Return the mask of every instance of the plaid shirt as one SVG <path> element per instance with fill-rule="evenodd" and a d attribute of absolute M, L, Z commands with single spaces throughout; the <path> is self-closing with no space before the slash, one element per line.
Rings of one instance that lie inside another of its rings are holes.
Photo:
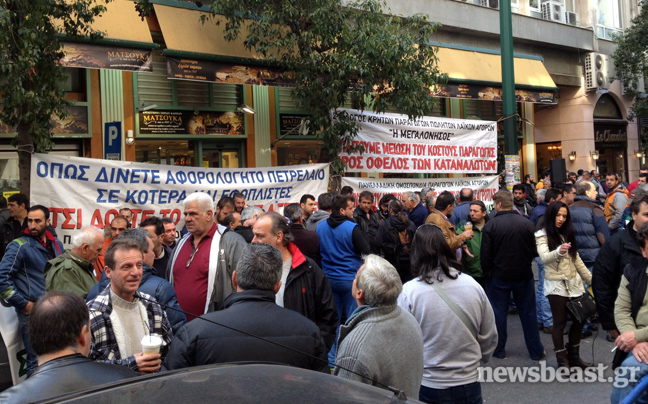
<path fill-rule="evenodd" d="M 127 366 L 133 370 L 139 371 L 134 356 L 122 358 L 113 329 L 110 317 L 112 310 L 112 303 L 110 297 L 110 284 L 94 299 L 87 303 L 90 313 L 92 340 L 90 349 L 89 358 L 95 361 Z M 163 343 L 160 351 L 163 360 L 168 351 L 172 336 L 172 328 L 162 307 L 158 304 L 153 302 L 154 298 L 141 292 L 137 292 L 136 299 L 140 296 L 148 314 L 149 327 L 150 333 L 156 333 L 162 337 Z"/>

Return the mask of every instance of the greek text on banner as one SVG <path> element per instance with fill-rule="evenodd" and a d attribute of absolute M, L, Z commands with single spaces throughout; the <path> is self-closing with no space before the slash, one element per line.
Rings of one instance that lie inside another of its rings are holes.
<path fill-rule="evenodd" d="M 352 186 L 356 199 L 362 191 L 370 191 L 374 196 L 376 204 L 385 194 L 394 194 L 399 201 L 403 193 L 408 192 L 419 192 L 422 188 L 427 187 L 434 188 L 436 193 L 439 194 L 445 190 L 457 195 L 462 188 L 469 188 L 473 190 L 475 199 L 484 202 L 490 212 L 493 203 L 492 198 L 494 194 L 499 188 L 499 176 L 486 176 L 480 177 L 422 179 L 407 179 L 391 178 L 387 179 L 375 178 L 342 177 L 341 186 Z"/>
<path fill-rule="evenodd" d="M 289 203 L 298 202 L 303 194 L 318 195 L 327 191 L 328 179 L 328 164 L 297 165 L 285 167 L 219 169 L 195 167 L 184 167 L 60 156 L 45 154 L 34 154 L 32 158 L 31 177 L 31 200 L 33 204 L 41 204 L 51 209 L 51 221 L 64 245 L 69 243 L 69 236 L 82 227 L 91 226 L 102 228 L 118 215 L 118 209 L 129 206 L 133 212 L 133 223 L 137 224 L 151 216 L 171 217 L 180 230 L 183 226 L 183 200 L 193 192 L 206 192 L 215 201 L 238 192 L 242 192 L 249 206 L 256 205 L 268 210 L 275 210 Z"/>
<path fill-rule="evenodd" d="M 359 133 L 352 144 L 365 147 L 364 153 L 349 153 L 345 150 L 341 150 L 339 156 L 347 165 L 346 172 L 419 173 L 495 173 L 497 169 L 497 138 L 496 121 L 467 120 L 433 117 L 425 117 L 415 120 L 410 120 L 407 115 L 388 113 L 380 114 L 364 111 L 345 109 L 351 119 L 360 125 Z"/>

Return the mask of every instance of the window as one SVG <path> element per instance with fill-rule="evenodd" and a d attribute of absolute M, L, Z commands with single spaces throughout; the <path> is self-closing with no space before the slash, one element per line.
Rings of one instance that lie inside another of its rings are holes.
<path fill-rule="evenodd" d="M 598 0 L 597 5 L 597 35 L 601 38 L 612 40 L 616 34 L 622 34 L 621 5 L 620 0 Z"/>
<path fill-rule="evenodd" d="M 538 12 L 539 13 L 541 12 L 540 1 L 541 0 L 529 0 L 529 7 L 530 11 Z"/>
<path fill-rule="evenodd" d="M 190 107 L 202 110 L 233 110 L 243 102 L 243 85 L 219 83 L 215 84 L 205 82 L 182 80 L 172 80 L 167 78 L 167 71 L 166 60 L 160 51 L 153 51 L 153 73 L 139 73 L 135 74 L 137 90 L 137 101 L 140 106 L 155 104 L 159 107 Z"/>

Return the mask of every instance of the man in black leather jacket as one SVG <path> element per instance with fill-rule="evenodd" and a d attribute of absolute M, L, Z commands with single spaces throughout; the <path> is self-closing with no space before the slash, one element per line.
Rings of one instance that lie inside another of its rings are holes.
<path fill-rule="evenodd" d="M 38 358 L 38 366 L 28 379 L 0 394 L 0 401 L 4 403 L 22 403 L 38 401 L 139 375 L 126 367 L 94 362 L 86 358 L 90 349 L 91 338 L 88 308 L 80 297 L 71 292 L 61 291 L 50 291 L 40 298 L 32 310 L 29 324 L 30 342 Z"/>

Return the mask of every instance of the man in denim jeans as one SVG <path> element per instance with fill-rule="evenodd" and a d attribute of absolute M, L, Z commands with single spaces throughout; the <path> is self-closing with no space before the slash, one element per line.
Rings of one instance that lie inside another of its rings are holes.
<path fill-rule="evenodd" d="M 0 294 L 5 301 L 15 308 L 17 312 L 24 345 L 27 352 L 27 375 L 31 374 L 38 364 L 36 355 L 32 349 L 29 340 L 28 327 L 29 315 L 35 303 L 46 292 L 45 279 L 43 273 L 46 263 L 64 252 L 63 244 L 53 236 L 47 229 L 50 224 L 48 209 L 41 205 L 35 205 L 30 208 L 27 215 L 27 222 L 28 226 L 23 235 L 10 243 L 0 264 Z"/>

